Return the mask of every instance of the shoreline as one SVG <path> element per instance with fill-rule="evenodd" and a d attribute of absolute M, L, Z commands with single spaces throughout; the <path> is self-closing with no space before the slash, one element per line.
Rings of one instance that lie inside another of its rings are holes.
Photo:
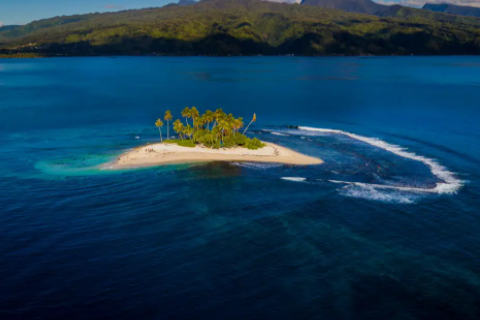
<path fill-rule="evenodd" d="M 372 54 L 358 54 L 354 55 L 344 54 L 277 54 L 129 54 L 117 55 L 113 54 L 85 55 L 77 55 L 45 53 L 40 54 L 28 52 L 24 53 L 2 53 L 0 48 L 0 59 L 38 59 L 61 58 L 111 58 L 134 57 L 211 57 L 215 58 L 256 57 L 294 57 L 317 58 L 352 58 L 375 57 L 379 58 L 386 57 L 476 57 L 480 54 L 453 54 L 449 53 L 443 54 L 414 54 L 402 53 L 378 55 Z"/>
<path fill-rule="evenodd" d="M 126 152 L 120 155 L 115 161 L 103 166 L 103 169 L 111 170 L 164 165 L 172 164 L 202 162 L 223 161 L 227 162 L 234 161 L 280 163 L 294 165 L 316 165 L 324 163 L 321 159 L 305 155 L 284 147 L 271 143 L 263 142 L 267 145 L 261 149 L 253 150 L 240 147 L 225 149 L 212 149 L 198 145 L 193 148 L 179 146 L 172 143 L 159 143 L 142 146 Z"/>

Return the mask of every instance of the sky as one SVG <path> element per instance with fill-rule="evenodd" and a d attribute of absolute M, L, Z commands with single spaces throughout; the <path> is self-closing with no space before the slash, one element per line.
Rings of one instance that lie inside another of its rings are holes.
<path fill-rule="evenodd" d="M 177 2 L 177 0 L 0 0 L 0 25 L 25 24 L 35 20 L 50 18 L 55 16 L 79 14 L 97 12 L 104 12 L 153 7 L 159 7 L 172 2 Z M 427 1 L 433 3 L 442 3 L 446 2 L 461 5 L 466 5 L 480 7 L 480 0 L 373 0 L 383 4 L 396 4 L 398 3 L 411 6 L 420 7 Z M 271 0 L 278 2 L 282 2 L 285 0 Z"/>
<path fill-rule="evenodd" d="M 3 25 L 20 24 L 25 24 L 34 20 L 49 18 L 56 16 L 67 15 L 80 14 L 96 12 L 104 12 L 153 7 L 159 7 L 172 2 L 178 2 L 178 0 L 0 0 L 0 20 Z"/>

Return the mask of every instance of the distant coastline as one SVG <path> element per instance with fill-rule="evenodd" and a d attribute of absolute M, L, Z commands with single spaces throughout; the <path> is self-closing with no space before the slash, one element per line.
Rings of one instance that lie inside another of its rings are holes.
<path fill-rule="evenodd" d="M 286 55 L 313 56 L 354 56 L 427 55 L 480 55 L 480 45 L 478 38 L 480 27 L 480 19 L 475 17 L 458 16 L 411 8 L 387 6 L 382 16 L 336 10 L 305 4 L 285 4 L 254 0 L 210 0 L 187 6 L 170 6 L 137 10 L 129 10 L 112 13 L 102 13 L 55 17 L 0 31 L 0 54 L 33 54 L 50 57 L 61 56 L 102 56 L 106 55 L 125 56 L 163 55 L 170 56 L 248 56 L 263 55 L 267 56 Z"/>
<path fill-rule="evenodd" d="M 451 54 L 447 53 L 443 54 L 385 54 L 381 55 L 367 54 L 314 54 L 310 55 L 298 54 L 123 54 L 119 55 L 113 54 L 89 55 L 52 54 L 44 53 L 46 54 L 26 53 L 12 53 L 10 54 L 0 53 L 0 59 L 31 59 L 54 58 L 109 58 L 132 57 L 210 57 L 214 58 L 237 57 L 296 57 L 336 57 L 340 58 L 345 57 L 402 57 L 415 56 L 419 57 L 440 56 L 476 56 L 480 55 L 480 51 L 478 54 Z"/>
<path fill-rule="evenodd" d="M 48 56 L 32 53 L 18 53 L 4 54 L 0 53 L 0 59 L 7 59 L 22 58 L 26 59 L 37 58 L 44 58 L 48 57 Z"/>

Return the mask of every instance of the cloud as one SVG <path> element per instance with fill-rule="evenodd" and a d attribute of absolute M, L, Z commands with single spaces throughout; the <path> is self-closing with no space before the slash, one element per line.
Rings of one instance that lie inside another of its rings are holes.
<path fill-rule="evenodd" d="M 397 1 L 389 0 L 374 0 L 375 2 L 386 5 L 393 5 L 398 4 L 406 6 L 417 7 L 423 7 L 424 3 L 442 4 L 446 3 L 451 4 L 463 6 L 480 7 L 480 0 L 401 0 Z"/>
<path fill-rule="evenodd" d="M 125 6 L 113 4 L 106 4 L 105 7 L 107 9 L 123 9 L 124 7 Z"/>
<path fill-rule="evenodd" d="M 5 25 L 1 22 L 3 21 L 0 21 L 0 27 L 4 26 Z"/>

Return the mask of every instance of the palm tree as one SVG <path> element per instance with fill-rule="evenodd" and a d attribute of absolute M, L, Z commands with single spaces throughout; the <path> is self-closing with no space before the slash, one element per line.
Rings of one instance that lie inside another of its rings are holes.
<path fill-rule="evenodd" d="M 191 110 L 187 107 L 183 109 L 181 113 L 182 117 L 184 117 L 186 120 L 187 126 L 188 124 L 188 118 L 190 118 L 192 113 L 191 114 Z"/>
<path fill-rule="evenodd" d="M 205 123 L 207 124 L 207 129 L 210 130 L 209 128 L 209 124 L 214 121 L 214 114 L 211 110 L 207 110 L 203 116 L 204 122 Z"/>
<path fill-rule="evenodd" d="M 218 126 L 216 126 L 212 128 L 211 133 L 213 134 L 215 142 L 218 141 L 219 138 L 221 138 L 222 131 L 221 130 Z"/>
<path fill-rule="evenodd" d="M 243 119 L 244 118 L 240 117 L 236 119 L 235 120 L 235 128 L 237 131 L 243 127 L 244 125 Z"/>
<path fill-rule="evenodd" d="M 161 141 L 162 143 L 163 141 L 161 129 L 161 126 L 162 128 L 164 124 L 160 119 L 156 119 L 158 120 L 155 122 L 156 127 L 159 128 L 160 135 Z"/>
<path fill-rule="evenodd" d="M 198 128 L 202 126 L 203 126 L 204 122 L 202 117 L 198 117 L 193 120 L 193 124 L 194 128 L 198 131 Z"/>
<path fill-rule="evenodd" d="M 169 139 L 169 121 L 173 119 L 172 115 L 170 111 L 171 110 L 167 110 L 165 113 L 164 118 L 165 121 L 167 121 L 167 139 Z"/>
<path fill-rule="evenodd" d="M 221 118 L 225 115 L 225 114 L 221 108 L 217 109 L 214 113 L 214 117 L 215 121 L 214 126 L 216 126 Z"/>
<path fill-rule="evenodd" d="M 195 119 L 199 117 L 200 115 L 199 116 L 199 112 L 196 108 L 196 107 L 193 106 L 190 110 L 190 117 L 191 115 L 192 119 Z"/>
<path fill-rule="evenodd" d="M 244 134 L 245 134 L 251 124 L 251 123 L 256 121 L 256 114 L 254 113 L 252 120 L 248 125 L 244 131 L 243 135 Z"/>
<path fill-rule="evenodd" d="M 235 128 L 235 117 L 230 113 L 226 118 L 227 123 L 229 128 L 228 131 L 228 132 L 232 132 L 232 134 Z"/>
<path fill-rule="evenodd" d="M 177 134 L 179 134 L 182 140 L 183 140 L 183 134 L 182 136 L 184 126 L 182 122 L 178 119 L 173 123 L 174 130 L 175 130 Z"/>
<path fill-rule="evenodd" d="M 231 128 L 227 118 L 222 118 L 218 123 L 218 128 L 221 130 L 222 134 L 222 144 L 224 140 L 224 138 L 226 130 L 228 135 L 228 130 Z"/>
<path fill-rule="evenodd" d="M 192 139 L 193 129 L 190 125 L 187 125 L 184 129 L 184 133 Z"/>
<path fill-rule="evenodd" d="M 214 134 L 210 133 L 207 133 L 204 137 L 205 141 L 208 142 L 211 146 L 212 149 L 213 147 L 213 145 L 216 139 L 215 138 Z"/>

